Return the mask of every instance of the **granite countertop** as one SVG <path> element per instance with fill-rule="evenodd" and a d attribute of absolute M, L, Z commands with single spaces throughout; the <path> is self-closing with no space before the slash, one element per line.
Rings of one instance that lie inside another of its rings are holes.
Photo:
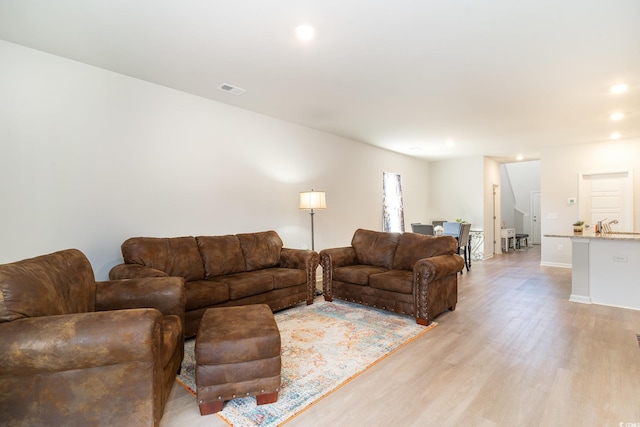
<path fill-rule="evenodd" d="M 563 234 L 545 234 L 544 237 L 576 238 L 596 239 L 609 240 L 633 240 L 640 241 L 640 233 L 636 232 L 620 232 L 616 231 L 608 233 L 600 233 L 596 234 L 591 230 L 586 230 L 582 232 L 575 232 Z"/>

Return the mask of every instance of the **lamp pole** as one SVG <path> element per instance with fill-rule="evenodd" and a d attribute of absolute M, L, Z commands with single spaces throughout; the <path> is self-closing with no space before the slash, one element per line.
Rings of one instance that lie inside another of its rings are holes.
<path fill-rule="evenodd" d="M 314 243 L 314 211 L 312 207 L 310 210 L 311 221 L 311 225 L 312 243 L 312 250 L 315 250 Z"/>

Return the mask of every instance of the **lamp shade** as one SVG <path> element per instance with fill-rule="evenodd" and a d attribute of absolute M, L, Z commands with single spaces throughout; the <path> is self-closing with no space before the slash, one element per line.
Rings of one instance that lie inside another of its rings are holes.
<path fill-rule="evenodd" d="M 300 192 L 300 198 L 299 209 L 326 209 L 326 199 L 324 191 L 315 191 L 311 190 L 313 191 Z"/>

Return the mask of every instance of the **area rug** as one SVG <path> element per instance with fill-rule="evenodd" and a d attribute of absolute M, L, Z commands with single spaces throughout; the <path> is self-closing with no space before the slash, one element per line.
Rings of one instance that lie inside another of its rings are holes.
<path fill-rule="evenodd" d="M 416 324 L 414 318 L 342 301 L 326 302 L 320 297 L 310 306 L 303 305 L 275 313 L 275 317 L 281 335 L 282 347 L 282 386 L 276 403 L 257 406 L 255 397 L 240 398 L 225 402 L 223 410 L 216 414 L 231 426 L 258 426 L 271 427 L 281 425 L 346 383 L 393 352 L 435 327 L 436 322 L 427 327 Z M 185 355 L 180 375 L 177 381 L 195 396 L 195 367 L 194 352 L 195 338 L 185 342 Z"/>

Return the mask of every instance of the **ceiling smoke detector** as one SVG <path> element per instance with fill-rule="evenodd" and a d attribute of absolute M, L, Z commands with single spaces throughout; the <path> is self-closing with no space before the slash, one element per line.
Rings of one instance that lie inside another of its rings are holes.
<path fill-rule="evenodd" d="M 229 84 L 224 83 L 217 87 L 217 88 L 222 91 L 234 94 L 235 95 L 240 95 L 247 91 L 246 90 Z"/>

